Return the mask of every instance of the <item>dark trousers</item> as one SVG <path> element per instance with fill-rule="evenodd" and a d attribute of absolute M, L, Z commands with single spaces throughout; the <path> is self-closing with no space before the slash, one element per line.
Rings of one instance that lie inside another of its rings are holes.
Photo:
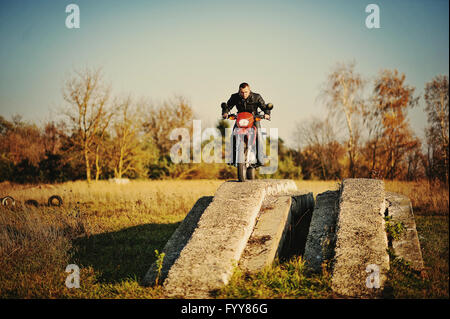
<path fill-rule="evenodd" d="M 262 146 L 262 138 L 260 121 L 254 121 L 256 129 L 257 127 L 256 144 L 256 151 L 257 165 L 262 166 L 260 165 L 263 165 L 262 155 L 263 157 Z M 237 136 L 235 134 L 232 134 L 232 144 L 233 164 L 236 164 L 236 140 Z M 237 127 L 236 122 L 233 128 L 233 133 L 234 133 L 235 128 Z"/>

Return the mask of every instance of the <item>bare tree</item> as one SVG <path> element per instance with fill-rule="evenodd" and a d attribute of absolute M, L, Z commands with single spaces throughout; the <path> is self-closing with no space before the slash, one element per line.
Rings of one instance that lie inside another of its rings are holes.
<path fill-rule="evenodd" d="M 299 151 L 303 150 L 305 155 L 315 159 L 315 162 L 319 164 L 318 166 L 310 161 L 303 161 L 305 167 L 301 168 L 305 170 L 305 174 L 312 173 L 322 179 L 330 179 L 341 178 L 341 164 L 338 162 L 342 155 L 343 148 L 338 141 L 336 137 L 336 132 L 334 129 L 330 118 L 322 119 L 324 120 L 314 117 L 298 125 L 294 134 L 294 138 L 297 142 Z"/>
<path fill-rule="evenodd" d="M 193 110 L 186 100 L 186 99 L 181 96 L 175 96 L 177 97 L 164 102 L 161 106 L 149 109 L 148 112 L 147 118 L 144 124 L 145 131 L 146 131 L 156 144 L 161 155 L 168 155 L 171 147 L 175 142 L 169 139 L 171 130 L 177 128 L 188 128 L 191 133 L 192 129 Z"/>
<path fill-rule="evenodd" d="M 360 148 L 364 159 L 364 164 L 367 169 L 367 176 L 374 177 L 380 177 L 378 175 L 380 171 L 380 165 L 384 165 L 380 162 L 381 158 L 380 155 L 383 150 L 382 147 L 383 127 L 382 112 L 377 106 L 377 102 L 375 94 L 371 94 L 373 95 L 363 104 L 362 113 L 363 124 L 368 135 L 364 147 Z"/>
<path fill-rule="evenodd" d="M 94 141 L 95 149 L 95 161 L 96 175 L 95 180 L 98 181 L 101 173 L 102 172 L 100 162 L 100 150 L 104 142 L 105 133 L 106 133 L 108 128 L 110 124 L 111 119 L 113 116 L 115 112 L 114 110 L 108 110 L 102 118 L 99 125 L 99 129 Z"/>
<path fill-rule="evenodd" d="M 103 84 L 103 76 L 100 68 L 96 69 L 91 69 L 87 68 L 83 70 L 75 70 L 68 80 L 65 81 L 62 91 L 64 99 L 68 104 L 68 108 L 64 112 L 68 117 L 74 134 L 71 134 L 74 138 L 73 144 L 81 149 L 85 163 L 86 171 L 86 177 L 89 184 L 91 181 L 91 158 L 94 145 L 99 133 L 101 134 L 104 129 L 104 120 L 107 113 L 107 105 L 111 89 Z"/>
<path fill-rule="evenodd" d="M 443 162 L 441 169 L 437 168 L 433 169 L 435 171 L 442 171 L 435 173 L 444 175 L 447 183 L 448 183 L 449 173 L 449 120 L 449 109 L 448 78 L 447 76 L 439 75 L 426 84 L 424 97 L 426 104 L 425 110 L 427 113 L 428 120 L 427 137 L 429 148 L 434 154 L 436 162 Z"/>
<path fill-rule="evenodd" d="M 156 149 L 148 135 L 144 133 L 143 126 L 143 115 L 146 108 L 146 102 L 142 100 L 137 102 L 134 101 L 131 96 L 116 100 L 117 115 L 114 119 L 112 127 L 113 142 L 111 160 L 114 171 L 115 178 L 121 178 L 125 174 L 132 174 L 136 176 L 142 176 L 146 174 L 146 170 L 145 166 L 152 157 L 156 157 Z"/>
<path fill-rule="evenodd" d="M 328 107 L 332 115 L 344 116 L 348 131 L 349 137 L 347 145 L 347 151 L 349 158 L 349 172 L 351 177 L 355 177 L 356 173 L 357 149 L 357 145 L 359 133 L 355 125 L 355 116 L 361 113 L 361 101 L 360 94 L 363 88 L 364 82 L 360 75 L 354 72 L 355 62 L 345 64 L 339 63 L 328 77 L 325 87 L 322 91 L 321 95 L 325 100 Z"/>

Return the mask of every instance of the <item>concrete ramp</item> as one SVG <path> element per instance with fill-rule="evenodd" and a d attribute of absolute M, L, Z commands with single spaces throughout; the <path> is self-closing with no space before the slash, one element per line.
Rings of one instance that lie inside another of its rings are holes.
<path fill-rule="evenodd" d="M 169 257 L 163 272 L 167 273 L 163 285 L 167 296 L 187 298 L 207 298 L 211 296 L 211 292 L 228 283 L 229 279 L 243 252 L 252 233 L 263 202 L 266 196 L 287 195 L 297 190 L 296 184 L 290 180 L 255 180 L 241 183 L 232 181 L 223 183 L 218 189 L 213 199 L 202 212 L 203 207 L 208 202 L 207 198 L 188 214 L 190 221 L 184 221 L 163 250 Z M 152 280 L 155 276 L 155 265 L 153 265 L 145 277 L 144 284 L 152 284 Z"/>
<path fill-rule="evenodd" d="M 164 247 L 162 252 L 164 252 L 165 256 L 163 260 L 162 266 L 160 271 L 158 271 L 157 264 L 153 263 L 144 278 L 142 284 L 148 286 L 155 284 L 157 279 L 159 284 L 160 283 L 164 282 L 170 269 L 175 261 L 178 257 L 194 231 L 197 227 L 198 221 L 205 210 L 213 200 L 213 196 L 204 196 L 199 199 L 173 234 Z"/>
<path fill-rule="evenodd" d="M 405 232 L 401 234 L 400 239 L 392 239 L 392 247 L 395 254 L 411 264 L 412 268 L 418 271 L 424 270 L 424 265 L 418 236 L 411 202 L 409 198 L 400 194 L 390 192 L 386 192 L 387 210 L 388 216 L 392 216 L 392 220 L 395 222 L 402 222 L 405 228 Z"/>
<path fill-rule="evenodd" d="M 383 180 L 365 179 L 344 179 L 341 188 L 337 226 L 335 254 L 332 278 L 332 289 L 336 294 L 351 297 L 378 297 L 382 291 L 382 287 L 389 269 L 388 242 L 385 230 L 384 214 L 385 210 L 385 197 L 384 184 Z"/>

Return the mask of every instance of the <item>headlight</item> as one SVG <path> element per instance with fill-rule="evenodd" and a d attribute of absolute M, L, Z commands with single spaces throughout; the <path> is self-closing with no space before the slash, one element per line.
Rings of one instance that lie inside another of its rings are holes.
<path fill-rule="evenodd" d="M 249 124 L 249 120 L 245 119 L 241 119 L 239 122 L 239 126 L 244 127 L 248 125 Z"/>

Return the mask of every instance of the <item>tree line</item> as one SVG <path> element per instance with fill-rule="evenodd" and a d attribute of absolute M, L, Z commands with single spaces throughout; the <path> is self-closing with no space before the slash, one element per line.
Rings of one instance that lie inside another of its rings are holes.
<path fill-rule="evenodd" d="M 234 178 L 235 170 L 223 164 L 173 164 L 168 153 L 175 141 L 168 139 L 172 128 L 185 127 L 192 131 L 193 109 L 184 97 L 176 96 L 156 104 L 145 98 L 135 98 L 131 93 L 124 96 L 114 96 L 100 68 L 86 68 L 81 70 L 73 70 L 62 86 L 61 93 L 65 103 L 60 112 L 62 119 L 58 121 L 48 121 L 41 127 L 25 121 L 17 114 L 10 121 L 0 115 L 0 181 L 8 180 L 21 183 L 54 182 L 82 179 L 89 181 L 112 178 Z M 427 178 L 431 180 L 438 179 L 448 184 L 448 76 L 437 76 L 425 85 L 423 97 L 428 120 L 425 142 L 414 136 L 408 120 L 408 110 L 417 106 L 420 97 L 414 96 L 415 88 L 406 84 L 406 76 L 395 70 L 382 70 L 371 83 L 356 72 L 354 63 L 337 65 L 330 73 L 323 86 L 320 97 L 328 108 L 327 116 L 311 118 L 298 124 L 293 136 L 298 146 L 289 149 L 279 138 L 279 164 L 277 172 L 267 178 L 340 179 L 347 177 L 361 177 L 412 180 Z M 229 123 L 221 120 L 216 125 L 222 133 Z"/>
<path fill-rule="evenodd" d="M 320 96 L 328 108 L 328 116 L 321 118 L 313 118 L 298 125 L 295 134 L 295 139 L 298 143 L 297 147 L 291 152 L 296 165 L 302 166 L 303 178 L 338 179 L 346 177 L 359 177 L 408 180 L 416 180 L 420 179 L 439 180 L 448 183 L 449 131 L 448 76 L 438 75 L 425 84 L 423 96 L 416 96 L 414 87 L 406 83 L 406 75 L 395 70 L 383 69 L 370 81 L 355 71 L 355 63 L 339 63 L 329 75 L 323 86 Z M 418 105 L 420 97 L 424 99 L 424 110 L 427 116 L 427 123 L 424 142 L 415 136 L 410 126 L 407 112 Z"/>

